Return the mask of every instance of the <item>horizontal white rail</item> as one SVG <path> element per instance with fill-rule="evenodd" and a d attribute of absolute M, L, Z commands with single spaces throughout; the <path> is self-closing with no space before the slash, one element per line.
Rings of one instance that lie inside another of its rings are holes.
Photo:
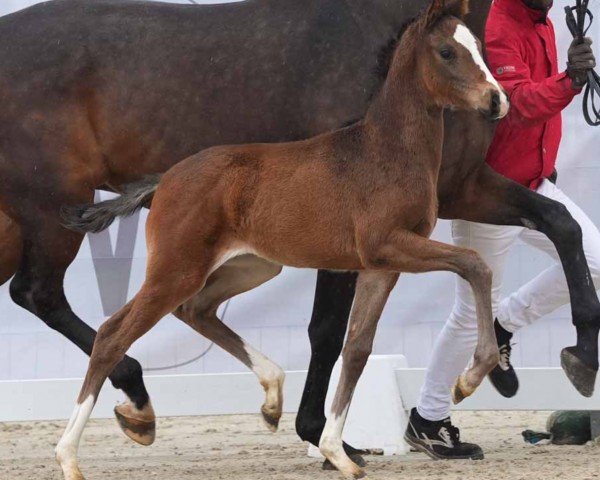
<path fill-rule="evenodd" d="M 145 377 L 146 385 L 152 399 L 153 405 L 159 416 L 185 416 L 259 413 L 264 399 L 264 392 L 253 373 L 234 374 L 168 375 Z M 0 381 L 0 421 L 17 421 L 69 419 L 82 383 L 82 379 L 50 379 L 48 380 Z M 284 390 L 284 411 L 289 412 L 297 412 L 307 372 L 287 372 Z M 93 413 L 93 418 L 110 418 L 115 405 L 124 400 L 122 392 L 116 390 L 107 382 L 102 391 Z"/>
<path fill-rule="evenodd" d="M 250 373 L 234 374 L 215 374 L 147 376 L 145 380 L 157 414 L 163 416 L 211 415 L 258 413 L 264 400 L 264 393 L 255 376 Z M 455 408 L 462 410 L 525 410 L 600 409 L 600 386 L 592 398 L 587 399 L 576 393 L 560 368 L 530 368 L 517 370 L 521 386 L 518 394 L 512 399 L 506 399 L 500 396 L 487 380 L 474 395 Z M 19 421 L 68 419 L 82 383 L 82 379 L 50 379 L 46 380 L 0 381 L 0 421 Z M 407 409 L 416 404 L 425 373 L 424 369 L 406 369 L 396 369 L 396 378 L 402 402 Z M 286 372 L 284 409 L 288 414 L 297 412 L 306 376 L 304 371 Z M 93 414 L 95 418 L 112 418 L 112 408 L 125 397 L 106 383 Z"/>
<path fill-rule="evenodd" d="M 588 399 L 580 395 L 569 382 L 561 368 L 524 368 L 516 370 L 520 383 L 520 387 L 516 396 L 510 399 L 506 399 L 498 394 L 487 378 L 474 395 L 454 408 L 459 410 L 600 410 L 600 386 L 597 387 L 594 396 Z M 425 369 L 400 369 L 395 372 L 404 405 L 407 409 L 416 405 L 425 374 Z"/>

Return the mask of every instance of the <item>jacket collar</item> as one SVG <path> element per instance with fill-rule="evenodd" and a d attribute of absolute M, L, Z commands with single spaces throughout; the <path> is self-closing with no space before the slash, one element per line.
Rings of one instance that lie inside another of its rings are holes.
<path fill-rule="evenodd" d="M 542 12 L 533 9 L 525 5 L 522 0 L 493 0 L 497 7 L 519 22 L 529 26 L 533 26 L 538 23 L 547 23 L 547 15 Z"/>

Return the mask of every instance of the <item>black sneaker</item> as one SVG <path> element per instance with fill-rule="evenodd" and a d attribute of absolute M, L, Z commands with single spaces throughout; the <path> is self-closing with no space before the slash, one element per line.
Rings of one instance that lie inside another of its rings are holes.
<path fill-rule="evenodd" d="M 483 451 L 478 445 L 460 442 L 460 430 L 452 425 L 450 418 L 440 421 L 429 421 L 421 417 L 414 407 L 410 413 L 409 423 L 404 438 L 408 444 L 419 451 L 425 453 L 433 459 L 452 460 L 468 459 L 473 460 L 482 460 L 484 457 Z"/>
<path fill-rule="evenodd" d="M 513 335 L 502 327 L 496 318 L 495 325 L 495 330 L 499 348 L 500 358 L 500 362 L 488 375 L 491 382 L 498 392 L 506 398 L 510 398 L 516 395 L 519 387 L 519 383 L 518 378 L 514 369 L 510 362 L 511 352 L 511 340 Z"/>

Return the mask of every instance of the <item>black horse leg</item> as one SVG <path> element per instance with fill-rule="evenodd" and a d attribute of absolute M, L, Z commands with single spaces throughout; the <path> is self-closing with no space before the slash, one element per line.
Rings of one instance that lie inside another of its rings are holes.
<path fill-rule="evenodd" d="M 24 236 L 22 261 L 10 285 L 11 298 L 19 305 L 37 316 L 49 326 L 70 340 L 89 356 L 93 348 L 96 332 L 75 315 L 67 301 L 63 288 L 63 282 L 66 269 L 76 255 L 83 236 L 58 227 L 44 229 L 39 227 L 32 231 L 28 231 Z M 110 379 L 114 387 L 123 390 L 139 411 L 149 405 L 149 397 L 143 382 L 141 365 L 131 357 L 126 357 L 111 374 Z"/>
<path fill-rule="evenodd" d="M 0 286 L 7 282 L 16 272 L 21 261 L 22 253 L 22 245 L 20 229 L 14 221 L 0 211 Z"/>
<path fill-rule="evenodd" d="M 349 316 L 354 296 L 357 274 L 351 273 L 328 272 L 320 270 L 318 273 L 315 297 L 311 321 L 309 327 L 309 336 L 311 347 L 311 358 L 306 382 L 296 422 L 296 429 L 299 436 L 317 447 L 326 421 L 324 412 L 327 393 L 332 370 L 341 353 L 348 323 Z M 364 453 L 345 444 L 346 451 L 350 456 Z"/>
<path fill-rule="evenodd" d="M 562 366 L 570 381 L 581 394 L 587 397 L 593 394 L 598 366 L 598 339 L 600 328 L 600 305 L 583 249 L 581 228 L 568 211 L 564 205 L 536 193 L 502 177 L 486 167 L 480 171 L 473 184 L 463 190 L 469 193 L 458 201 L 440 203 L 451 208 L 443 208 L 441 212 L 445 218 L 459 218 L 472 221 L 502 225 L 517 225 L 540 231 L 550 239 L 555 246 L 565 273 L 570 295 L 573 322 L 577 332 L 577 345 L 563 349 L 561 356 Z"/>

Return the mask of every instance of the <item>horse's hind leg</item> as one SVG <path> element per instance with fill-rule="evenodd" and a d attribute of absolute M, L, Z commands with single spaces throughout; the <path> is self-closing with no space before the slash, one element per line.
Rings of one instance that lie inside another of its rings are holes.
<path fill-rule="evenodd" d="M 44 223 L 32 228 L 23 229 L 23 254 L 19 268 L 10 285 L 10 293 L 13 301 L 37 316 L 49 326 L 67 338 L 87 354 L 91 355 L 96 332 L 79 318 L 72 310 L 65 296 L 63 285 L 66 270 L 78 252 L 83 236 L 65 229 L 61 227 L 58 220 L 45 219 Z M 124 430 L 129 437 L 143 444 L 151 444 L 154 437 L 153 413 L 148 394 L 144 386 L 141 365 L 135 360 L 126 356 L 109 376 L 114 387 L 123 390 L 129 400 L 123 407 L 132 417 L 147 420 L 145 436 L 132 435 L 130 430 Z"/>
<path fill-rule="evenodd" d="M 16 272 L 20 263 L 22 254 L 22 241 L 20 227 L 0 210 L 0 286 L 9 280 Z"/>
<path fill-rule="evenodd" d="M 194 261 L 190 261 L 188 270 L 174 269 L 169 272 L 162 268 L 160 274 L 147 274 L 146 281 L 133 300 L 103 324 L 98 331 L 86 376 L 77 401 L 75 409 L 67 427 L 56 448 L 56 458 L 62 469 L 65 480 L 83 480 L 77 461 L 77 451 L 83 430 L 89 418 L 102 386 L 108 375 L 123 358 L 126 352 L 134 342 L 147 332 L 164 316 L 175 309 L 203 286 L 208 269 L 199 264 L 195 269 Z"/>
<path fill-rule="evenodd" d="M 232 297 L 257 287 L 278 275 L 282 267 L 253 255 L 244 255 L 231 260 L 211 274 L 204 287 L 199 293 L 176 310 L 175 314 L 198 332 L 234 356 L 255 373 L 267 396 L 261 410 L 265 423 L 270 430 L 276 431 L 282 414 L 284 373 L 282 369 L 261 353 L 252 347 L 234 332 L 221 322 L 217 315 L 217 309 L 222 303 Z"/>
<path fill-rule="evenodd" d="M 61 97 L 56 103 L 43 94 L 38 105 L 46 105 L 49 110 L 30 110 L 31 105 L 37 105 L 33 95 L 16 117 L 8 118 L 0 108 L 0 127 L 11 126 L 9 135 L 0 142 L 0 199 L 3 211 L 9 212 L 12 219 L 19 225 L 22 242 L 22 253 L 18 268 L 10 284 L 10 294 L 14 302 L 34 314 L 50 327 L 64 336 L 87 354 L 91 354 L 96 332 L 82 321 L 72 310 L 65 296 L 63 285 L 66 270 L 76 256 L 84 236 L 62 228 L 59 211 L 64 206 L 93 200 L 93 186 L 99 183 L 106 167 L 91 126 L 87 127 L 87 113 Z M 115 387 L 123 390 L 137 409 L 149 408 L 149 398 L 143 383 L 142 370 L 138 362 L 126 356 L 109 378 Z M 20 128 L 26 124 L 30 126 L 25 129 Z"/>
<path fill-rule="evenodd" d="M 399 274 L 387 272 L 364 272 L 359 275 L 356 287 L 356 292 L 350 320 L 350 326 L 347 340 L 343 352 L 342 372 L 328 419 L 319 443 L 320 450 L 326 458 L 346 476 L 352 478 L 360 478 L 364 477 L 364 471 L 349 458 L 343 448 L 342 433 L 355 387 L 371 352 L 377 325 L 382 312 L 390 293 L 397 281 Z"/>

